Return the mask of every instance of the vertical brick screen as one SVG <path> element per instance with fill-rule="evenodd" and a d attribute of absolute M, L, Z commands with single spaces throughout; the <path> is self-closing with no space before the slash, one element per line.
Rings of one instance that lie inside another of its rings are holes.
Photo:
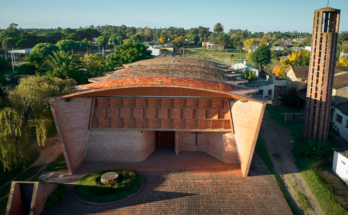
<path fill-rule="evenodd" d="M 79 166 L 83 163 L 84 159 L 88 135 L 88 129 L 91 110 L 92 102 L 92 98 L 74 98 L 69 101 L 61 100 L 57 100 L 50 102 L 52 112 L 62 146 L 64 155 L 66 160 L 68 169 L 70 174 L 77 170 Z M 110 118 L 93 118 L 92 124 L 97 124 L 102 127 L 111 127 L 111 122 Z M 101 104 L 106 108 L 109 101 L 106 99 L 102 99 L 98 105 Z M 99 110 L 99 105 L 98 107 L 98 113 L 102 114 L 103 110 Z"/>
<path fill-rule="evenodd" d="M 237 101 L 233 103 L 231 102 L 232 115 L 235 134 L 235 140 L 238 150 L 239 161 L 241 166 L 242 175 L 246 176 L 248 175 L 249 169 L 254 151 L 260 128 L 265 107 L 265 104 L 250 101 L 246 102 Z"/>
<path fill-rule="evenodd" d="M 222 161 L 228 163 L 237 163 L 239 162 L 237 154 L 236 144 L 235 143 L 234 134 L 230 133 L 216 132 L 203 132 L 197 135 L 197 147 L 196 144 L 196 135 L 192 132 L 177 131 L 178 139 L 177 143 L 178 145 L 177 147 L 178 153 L 182 151 L 201 151 L 205 152 Z"/>
<path fill-rule="evenodd" d="M 88 145 L 86 156 L 86 161 L 99 161 L 122 162 L 140 162 L 146 159 L 155 149 L 155 131 L 143 131 L 143 133 L 139 130 L 126 130 L 122 131 L 111 129 L 107 130 L 98 129 L 90 130 Z"/>
<path fill-rule="evenodd" d="M 216 131 L 233 131 L 231 125 L 231 115 L 227 99 L 203 99 L 187 98 L 183 99 L 179 98 L 140 98 L 136 97 L 129 98 L 125 97 L 121 98 L 105 97 L 95 97 L 94 100 L 93 114 L 90 126 L 94 128 L 136 128 L 145 130 L 150 129 L 164 130 L 171 129 L 175 130 L 196 129 Z"/>

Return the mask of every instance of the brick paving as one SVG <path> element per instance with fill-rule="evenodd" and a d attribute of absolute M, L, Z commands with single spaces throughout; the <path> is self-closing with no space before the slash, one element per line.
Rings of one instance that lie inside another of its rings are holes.
<path fill-rule="evenodd" d="M 158 148 L 146 161 L 137 163 L 126 163 L 84 162 L 74 175 L 59 178 L 58 175 L 67 173 L 67 170 L 59 170 L 48 182 L 58 182 L 71 184 L 67 198 L 57 205 L 43 212 L 43 214 L 292 214 L 288 205 L 272 176 L 268 172 L 262 160 L 255 154 L 249 177 L 243 178 L 239 165 L 224 163 L 203 152 L 182 152 L 176 156 L 173 148 Z M 95 205 L 84 203 L 75 198 L 72 188 L 77 181 L 86 174 L 98 170 L 111 167 L 116 168 L 127 168 L 135 170 L 142 174 L 146 180 L 146 185 L 137 195 L 127 200 L 109 204 Z"/>

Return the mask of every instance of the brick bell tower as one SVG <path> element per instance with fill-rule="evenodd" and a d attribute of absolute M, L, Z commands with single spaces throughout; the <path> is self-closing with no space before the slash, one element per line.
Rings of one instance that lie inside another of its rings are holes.
<path fill-rule="evenodd" d="M 336 56 L 337 43 L 339 27 L 340 14 L 340 10 L 328 7 L 320 9 L 314 11 L 314 18 L 312 40 L 311 53 L 307 87 L 306 106 L 304 129 L 304 139 L 307 140 L 321 140 L 325 143 L 328 139 L 332 90 L 333 84 Z"/>

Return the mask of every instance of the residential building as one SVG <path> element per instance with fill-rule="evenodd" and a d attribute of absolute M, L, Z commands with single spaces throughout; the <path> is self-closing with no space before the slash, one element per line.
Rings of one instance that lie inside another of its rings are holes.
<path fill-rule="evenodd" d="M 348 184 L 348 150 L 344 149 L 333 149 L 334 151 L 334 155 L 333 162 L 332 171 L 336 174 L 344 181 Z"/>
<path fill-rule="evenodd" d="M 337 105 L 343 103 L 348 102 L 348 67 L 336 67 L 334 71 L 334 76 L 332 94 L 331 105 Z M 291 66 L 286 70 L 287 78 L 287 88 L 295 88 L 300 98 L 306 100 L 306 94 L 308 79 L 308 74 L 309 66 Z"/>
<path fill-rule="evenodd" d="M 348 57 L 348 51 L 347 53 L 344 49 L 341 53 L 340 51 L 340 57 L 339 55 L 340 58 L 344 57 Z"/>
<path fill-rule="evenodd" d="M 231 68 L 235 70 L 239 70 L 239 72 L 243 72 L 247 70 L 249 70 L 255 72 L 257 77 L 259 76 L 259 70 L 256 68 L 252 66 L 246 64 L 246 61 L 243 61 L 243 63 L 239 63 L 231 65 Z"/>
<path fill-rule="evenodd" d="M 333 123 L 334 123 L 333 127 L 339 134 L 344 140 L 348 141 L 348 103 L 342 103 L 344 104 L 337 105 L 335 108 L 333 118 Z M 347 167 L 348 169 L 348 166 Z"/>

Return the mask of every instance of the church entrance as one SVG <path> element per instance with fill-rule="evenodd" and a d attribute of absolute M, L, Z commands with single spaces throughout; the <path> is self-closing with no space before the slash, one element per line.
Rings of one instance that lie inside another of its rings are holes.
<path fill-rule="evenodd" d="M 173 131 L 156 131 L 156 146 L 159 147 L 174 147 L 175 145 L 175 132 Z"/>

